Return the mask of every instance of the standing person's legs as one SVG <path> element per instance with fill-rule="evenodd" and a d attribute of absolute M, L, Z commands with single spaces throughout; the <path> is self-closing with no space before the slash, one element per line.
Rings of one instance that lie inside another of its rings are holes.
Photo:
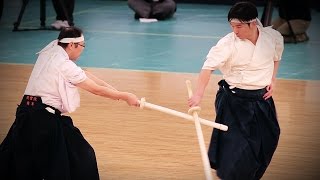
<path fill-rule="evenodd" d="M 65 16 L 63 10 L 63 9 L 60 3 L 60 0 L 52 0 L 53 6 L 56 13 L 56 20 L 61 20 L 61 21 L 65 20 Z"/>
<path fill-rule="evenodd" d="M 61 0 L 60 1 L 65 3 L 65 5 L 69 19 L 70 20 L 69 25 L 72 26 L 74 25 L 73 20 L 73 15 L 75 4 L 75 0 L 64 0 L 66 1 Z M 66 19 L 67 21 L 67 18 Z"/>
<path fill-rule="evenodd" d="M 52 24 L 52 28 L 53 27 L 56 29 L 60 29 L 63 27 L 67 27 L 72 26 L 74 25 L 73 20 L 73 14 L 75 2 L 75 0 L 52 0 L 53 5 L 56 13 L 56 19 L 57 21 Z M 67 15 L 69 18 L 70 22 L 68 22 Z M 63 3 L 65 4 L 62 4 Z"/>

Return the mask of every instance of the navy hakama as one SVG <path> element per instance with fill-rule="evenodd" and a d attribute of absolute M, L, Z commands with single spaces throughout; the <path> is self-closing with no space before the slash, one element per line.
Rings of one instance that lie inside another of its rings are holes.
<path fill-rule="evenodd" d="M 226 125 L 230 128 L 226 132 L 215 129 L 213 131 L 208 153 L 211 167 L 217 170 L 217 175 L 224 180 L 251 180 L 260 179 L 263 175 L 269 164 L 278 144 L 280 133 L 280 128 L 277 119 L 276 109 L 272 97 L 266 100 L 263 99 L 263 95 L 266 93 L 266 89 L 255 90 L 229 89 L 229 85 L 223 80 L 219 82 L 219 89 L 216 96 L 215 106 L 217 115 L 215 121 Z"/>
<path fill-rule="evenodd" d="M 57 110 L 50 106 L 43 104 L 40 97 L 30 96 L 25 95 L 21 103 L 18 107 L 16 113 L 16 118 L 6 137 L 0 146 L 0 179 L 6 180 L 27 179 L 38 180 L 42 179 L 49 180 L 95 180 L 99 179 L 97 164 L 94 150 L 81 134 L 80 130 L 73 125 L 72 119 L 68 116 L 64 116 Z M 49 108 L 47 111 L 45 108 Z"/>

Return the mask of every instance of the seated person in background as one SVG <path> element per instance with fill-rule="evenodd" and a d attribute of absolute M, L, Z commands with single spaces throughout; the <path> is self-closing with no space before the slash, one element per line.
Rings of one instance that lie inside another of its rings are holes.
<path fill-rule="evenodd" d="M 128 5 L 135 13 L 135 19 L 144 18 L 163 20 L 170 18 L 171 18 L 176 11 L 176 4 L 174 0 L 128 0 Z"/>
<path fill-rule="evenodd" d="M 308 2 L 308 0 L 298 0 L 294 1 L 290 0 L 280 0 L 279 3 L 279 18 L 272 22 L 273 28 L 280 32 L 284 37 L 284 42 L 288 43 L 297 42 L 303 42 L 309 40 L 309 39 L 306 33 L 311 21 L 311 15 L 310 8 Z"/>

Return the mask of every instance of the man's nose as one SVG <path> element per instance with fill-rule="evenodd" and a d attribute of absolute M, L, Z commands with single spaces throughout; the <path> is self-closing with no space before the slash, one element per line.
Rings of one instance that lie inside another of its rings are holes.
<path fill-rule="evenodd" d="M 238 28 L 234 28 L 233 30 L 235 34 L 238 34 L 239 30 L 238 32 Z"/>

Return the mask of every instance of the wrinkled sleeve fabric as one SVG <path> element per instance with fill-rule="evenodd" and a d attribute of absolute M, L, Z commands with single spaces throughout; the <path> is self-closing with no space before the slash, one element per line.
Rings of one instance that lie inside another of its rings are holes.
<path fill-rule="evenodd" d="M 233 38 L 232 34 L 228 34 L 228 35 L 219 40 L 217 44 L 211 48 L 208 54 L 207 55 L 204 63 L 202 69 L 214 70 L 218 69 L 223 66 L 230 57 L 232 53 L 232 46 Z"/>
<path fill-rule="evenodd" d="M 62 62 L 59 67 L 57 67 L 62 75 L 65 79 L 67 81 L 74 85 L 75 85 L 84 81 L 87 77 L 85 73 L 82 69 L 83 68 L 78 67 L 73 61 L 69 60 L 66 60 Z"/>
<path fill-rule="evenodd" d="M 58 68 L 61 76 L 58 77 L 60 77 L 59 82 L 59 91 L 62 101 L 62 112 L 68 112 L 70 113 L 76 110 L 80 105 L 80 96 L 78 90 L 79 89 L 75 86 L 79 83 L 83 82 L 87 77 L 84 71 L 73 62 L 74 61 L 68 60 L 64 60 L 59 64 Z"/>
<path fill-rule="evenodd" d="M 271 33 L 274 39 L 275 43 L 275 55 L 273 59 L 275 61 L 280 61 L 282 57 L 282 54 L 284 50 L 284 41 L 283 37 L 279 32 L 275 30 L 270 28 L 270 30 L 269 30 Z"/>

